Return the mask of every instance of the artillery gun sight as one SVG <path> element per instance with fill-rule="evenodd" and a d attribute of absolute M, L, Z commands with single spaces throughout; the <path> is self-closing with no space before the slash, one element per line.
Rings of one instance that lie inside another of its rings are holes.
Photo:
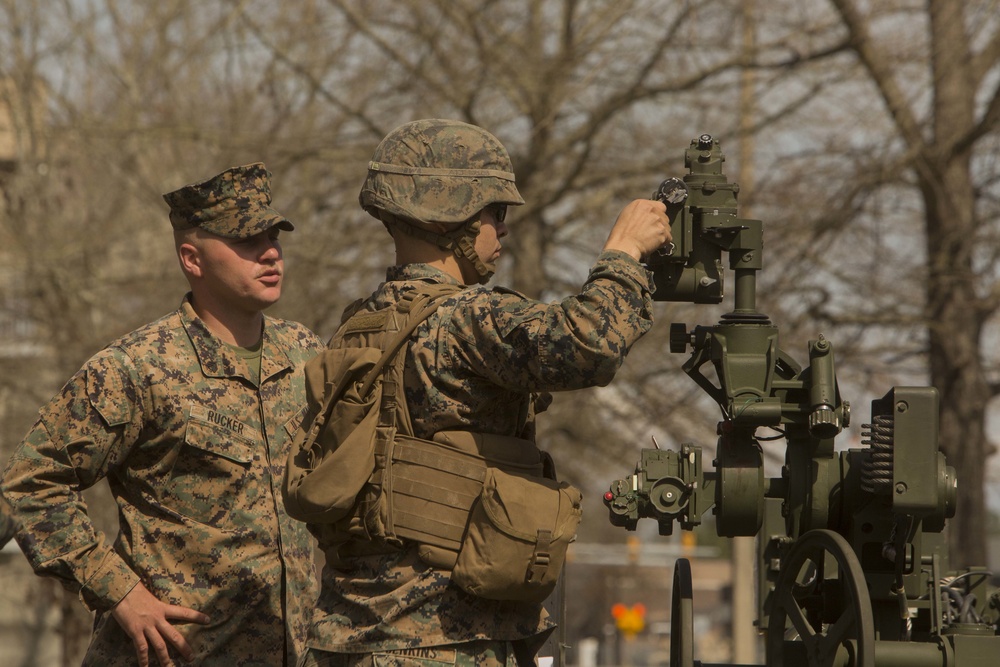
<path fill-rule="evenodd" d="M 645 448 L 633 474 L 613 482 L 604 497 L 612 523 L 633 531 L 641 518 L 655 519 L 661 535 L 670 535 L 676 522 L 686 531 L 699 526 L 703 514 L 711 509 L 719 536 L 757 536 L 758 560 L 758 629 L 764 634 L 767 666 L 887 667 L 891 665 L 953 667 L 995 664 L 1000 654 L 1000 597 L 984 570 L 951 571 L 942 531 L 954 513 L 957 481 L 938 446 L 938 392 L 932 387 L 896 386 L 872 403 L 862 447 L 838 451 L 834 441 L 851 422 L 851 405 L 842 399 L 836 377 L 833 344 L 821 335 L 808 344 L 808 364 L 800 365 L 780 348 L 778 327 L 756 309 L 756 273 L 762 269 L 762 222 L 737 217 L 738 185 L 726 181 L 719 142 L 707 134 L 694 139 L 685 154 L 686 176 L 665 181 L 653 196 L 675 209 L 672 246 L 646 259 L 656 285 L 654 300 L 721 303 L 725 290 L 722 254 L 727 252 L 733 277 L 734 308 L 716 324 L 689 329 L 683 324 L 671 324 L 670 351 L 690 354 L 682 369 L 721 407 L 713 469 L 706 469 L 701 446 L 683 443 L 678 451 Z M 680 558 L 675 565 L 671 646 L 671 667 L 693 666 L 689 561 Z M 777 438 L 786 441 L 780 477 L 765 477 L 762 447 L 775 447 Z"/>

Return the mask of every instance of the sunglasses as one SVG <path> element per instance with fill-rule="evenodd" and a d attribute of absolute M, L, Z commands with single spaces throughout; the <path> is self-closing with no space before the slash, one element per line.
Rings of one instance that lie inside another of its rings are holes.
<path fill-rule="evenodd" d="M 506 216 L 508 206 L 506 204 L 492 204 L 485 208 L 490 211 L 497 223 L 504 223 Z"/>

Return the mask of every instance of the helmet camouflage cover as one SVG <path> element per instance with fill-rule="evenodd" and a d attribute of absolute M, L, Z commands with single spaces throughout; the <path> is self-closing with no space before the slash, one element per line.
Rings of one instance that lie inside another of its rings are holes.
<path fill-rule="evenodd" d="M 375 150 L 359 198 L 362 208 L 380 220 L 379 210 L 413 221 L 452 224 L 466 222 L 490 204 L 522 205 L 524 201 L 516 188 L 510 158 L 505 148 L 493 135 L 480 127 L 454 120 L 426 119 L 404 124 L 388 134 Z"/>

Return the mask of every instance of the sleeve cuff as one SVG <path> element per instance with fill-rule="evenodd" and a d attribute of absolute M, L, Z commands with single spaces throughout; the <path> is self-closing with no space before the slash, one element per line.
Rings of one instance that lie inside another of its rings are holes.
<path fill-rule="evenodd" d="M 653 273 L 628 253 L 618 250 L 604 250 L 600 255 L 592 272 L 597 271 L 603 266 L 610 266 L 617 273 L 629 278 L 639 285 L 646 294 L 651 294 L 654 289 Z"/>
<path fill-rule="evenodd" d="M 82 587 L 80 593 L 81 600 L 92 611 L 104 611 L 112 608 L 139 583 L 140 579 L 121 559 L 115 552 L 111 550 L 99 569 Z"/>

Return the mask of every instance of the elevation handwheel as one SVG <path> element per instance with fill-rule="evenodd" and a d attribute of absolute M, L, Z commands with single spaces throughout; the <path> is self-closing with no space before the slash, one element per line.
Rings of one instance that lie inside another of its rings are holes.
<path fill-rule="evenodd" d="M 767 663 L 769 667 L 807 665 L 811 667 L 833 667 L 838 654 L 846 651 L 854 667 L 874 667 L 874 623 L 871 601 L 860 562 L 847 541 L 837 533 L 829 530 L 812 530 L 801 536 L 792 546 L 783 560 L 772 598 L 766 642 Z"/>

